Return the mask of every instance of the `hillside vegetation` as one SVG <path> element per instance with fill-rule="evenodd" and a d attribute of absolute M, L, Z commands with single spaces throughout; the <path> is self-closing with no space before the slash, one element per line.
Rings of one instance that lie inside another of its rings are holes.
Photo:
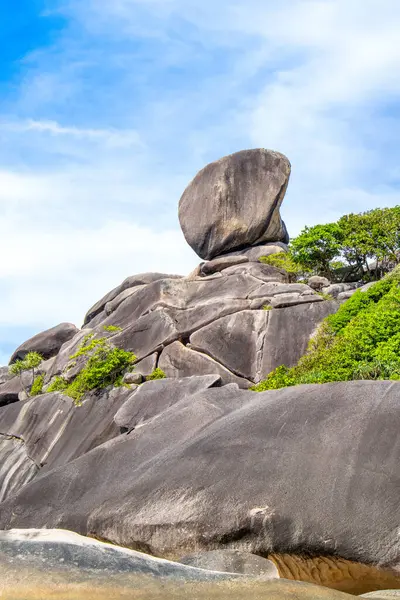
<path fill-rule="evenodd" d="M 383 379 L 400 380 L 400 265 L 389 274 L 365 291 L 358 291 L 340 307 L 337 313 L 327 317 L 310 343 L 308 351 L 299 361 L 297 365 L 291 368 L 282 365 L 269 374 L 267 378 L 252 389 L 256 391 L 261 391 L 309 383 L 324 383 L 338 381 L 347 381 L 359 379 Z"/>

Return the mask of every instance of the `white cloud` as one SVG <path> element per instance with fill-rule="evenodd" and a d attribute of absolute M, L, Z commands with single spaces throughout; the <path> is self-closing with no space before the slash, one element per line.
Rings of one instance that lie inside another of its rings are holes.
<path fill-rule="evenodd" d="M 400 203 L 397 141 L 400 127 L 385 112 L 387 103 L 398 101 L 400 56 L 398 37 L 400 10 L 398 0 L 241 0 L 86 0 L 68 0 L 61 9 L 71 23 L 52 47 L 37 51 L 24 62 L 25 72 L 16 97 L 9 102 L 0 123 L 0 217 L 3 223 L 0 250 L 9 257 L 0 267 L 1 298 L 0 313 L 3 323 L 49 326 L 62 319 L 80 322 L 87 307 L 129 274 L 150 270 L 187 273 L 198 262 L 178 231 L 177 202 L 187 182 L 204 163 L 245 147 L 262 146 L 286 152 L 294 169 L 283 213 L 292 234 L 310 223 L 330 221 L 347 212 Z"/>

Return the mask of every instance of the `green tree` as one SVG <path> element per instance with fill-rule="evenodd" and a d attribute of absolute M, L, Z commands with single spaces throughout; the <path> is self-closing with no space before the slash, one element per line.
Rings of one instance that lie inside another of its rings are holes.
<path fill-rule="evenodd" d="M 43 357 L 39 353 L 35 352 L 28 352 L 24 359 L 18 360 L 9 367 L 9 371 L 12 375 L 20 377 L 21 384 L 28 397 L 29 395 L 28 390 L 24 383 L 23 378 L 23 373 L 27 371 L 31 371 L 32 375 L 32 381 L 31 386 L 34 383 L 36 374 L 35 370 L 39 367 L 43 360 Z"/>
<path fill-rule="evenodd" d="M 290 243 L 290 249 L 293 259 L 304 271 L 308 271 L 330 277 L 332 269 L 330 264 L 335 258 L 339 257 L 341 252 L 343 235 L 340 226 L 336 223 L 322 225 L 318 225 L 311 227 L 307 227 Z"/>

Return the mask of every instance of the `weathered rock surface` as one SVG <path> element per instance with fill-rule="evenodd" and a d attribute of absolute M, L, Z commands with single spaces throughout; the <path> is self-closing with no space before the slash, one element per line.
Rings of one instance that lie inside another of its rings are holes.
<path fill-rule="evenodd" d="M 317 276 L 313 276 L 308 279 L 308 285 L 312 288 L 316 290 L 321 291 L 323 287 L 327 287 L 332 284 L 331 283 L 326 277 Z"/>
<path fill-rule="evenodd" d="M 275 254 L 283 252 L 288 252 L 288 245 L 282 242 L 272 242 L 270 243 L 247 247 L 240 250 L 228 253 L 224 256 L 246 256 L 250 262 L 258 262 L 259 259 L 264 256 L 270 256 L 271 254 Z"/>
<path fill-rule="evenodd" d="M 139 361 L 134 365 L 134 369 L 136 373 L 140 373 L 145 379 L 147 377 L 157 368 L 158 358 L 159 357 L 158 353 L 154 353 Z"/>
<path fill-rule="evenodd" d="M 198 352 L 178 342 L 174 343 L 166 347 L 162 353 L 159 362 L 159 367 L 166 373 L 167 377 L 179 378 L 188 377 L 194 374 L 199 375 L 219 375 L 224 385 L 231 383 L 237 384 L 239 388 L 248 389 L 252 384 L 252 382 L 242 377 L 236 375 L 214 359 L 203 353 Z"/>
<path fill-rule="evenodd" d="M 249 262 L 249 259 L 245 256 L 237 255 L 239 256 L 225 256 L 217 257 L 214 259 L 201 264 L 200 269 L 200 275 L 207 276 L 222 271 L 228 267 Z"/>
<path fill-rule="evenodd" d="M 305 583 L 270 578 L 263 576 L 257 577 L 200 569 L 178 563 L 152 557 L 142 553 L 92 540 L 64 530 L 13 530 L 0 533 L 0 595 L 6 600 L 34 600 L 45 598 L 60 597 L 70 600 L 126 600 L 134 598 L 140 600 L 185 600 L 189 597 L 198 600 L 259 600 L 267 598 L 275 598 L 281 600 L 345 600 L 354 597 L 336 591 Z"/>
<path fill-rule="evenodd" d="M 188 243 L 202 259 L 211 259 L 219 255 L 248 246 L 269 242 L 287 242 L 286 229 L 280 217 L 279 211 L 288 183 L 290 172 L 290 164 L 287 158 L 279 153 L 263 149 L 254 149 L 233 154 L 208 165 L 200 171 L 186 189 L 179 202 L 179 218 L 182 230 Z"/>
<path fill-rule="evenodd" d="M 37 475 L 39 468 L 41 473 L 54 467 L 65 464 L 118 435 L 121 431 L 112 420 L 115 414 L 132 391 L 120 388 L 111 393 L 106 390 L 88 395 L 81 407 L 77 408 L 71 398 L 58 393 L 40 395 L 23 403 L 18 402 L 0 409 L 0 443 L 2 440 L 2 454 L 4 462 L 0 467 L 0 490 L 3 490 L 3 498 L 10 493 L 14 493 L 31 478 Z M 18 450 L 11 454 L 12 449 Z"/>
<path fill-rule="evenodd" d="M 239 377 L 255 382 L 261 381 L 265 337 L 268 329 L 269 311 L 246 310 L 217 320 L 194 333 L 190 338 L 190 348 L 206 354 L 224 366 Z"/>
<path fill-rule="evenodd" d="M 217 320 L 194 333 L 190 338 L 190 348 L 206 354 L 238 376 L 257 383 L 271 371 L 280 365 L 293 366 L 306 351 L 310 338 L 322 320 L 337 309 L 337 304 L 333 302 L 322 302 L 317 304 L 308 303 L 298 306 L 276 310 L 246 310 Z M 287 287 L 278 285 L 268 290 L 268 296 L 264 297 L 261 304 L 267 303 L 275 291 Z M 278 294 L 272 299 L 279 298 L 286 294 Z M 185 364 L 185 357 L 180 361 Z M 164 352 L 168 354 L 168 347 Z"/>
<path fill-rule="evenodd" d="M 170 275 L 158 273 L 145 273 L 137 275 L 131 276 L 127 278 L 118 286 L 106 294 L 102 299 L 95 303 L 87 313 L 84 319 L 84 326 L 86 325 L 105 309 L 105 306 L 126 290 L 132 288 L 149 284 L 162 279 L 178 279 L 182 277 L 178 275 Z"/>
<path fill-rule="evenodd" d="M 185 398 L 187 398 L 212 387 L 221 387 L 221 378 L 217 375 L 206 375 L 204 376 L 194 376 L 181 379 L 165 379 L 150 381 L 146 382 L 130 395 L 115 415 L 114 420 L 118 426 L 127 430 L 131 430 L 144 423 L 161 414 L 171 406 Z"/>
<path fill-rule="evenodd" d="M 180 563 L 194 567 L 215 571 L 244 574 L 254 576 L 262 576 L 273 579 L 279 579 L 279 572 L 275 564 L 269 560 L 244 551 L 234 550 L 217 550 L 213 551 L 192 554 L 184 557 L 179 560 Z"/>
<path fill-rule="evenodd" d="M 398 487 L 400 448 L 398 433 L 400 422 L 400 383 L 386 381 L 358 382 L 303 386 L 255 394 L 229 386 L 211 389 L 178 402 L 163 412 L 163 419 L 154 419 L 131 433 L 112 440 L 68 464 L 43 475 L 0 505 L 0 523 L 1 527 L 64 527 L 165 556 L 180 556 L 190 552 L 222 548 L 243 550 L 263 554 L 307 551 L 309 555 L 332 554 L 346 559 L 390 567 L 398 565 L 400 556 Z"/>
<path fill-rule="evenodd" d="M 0 503 L 9 495 L 33 479 L 37 474 L 39 469 L 35 462 L 29 456 L 25 444 L 21 439 L 0 433 Z"/>
<path fill-rule="evenodd" d="M 54 327 L 38 334 L 26 341 L 15 350 L 10 359 L 10 364 L 11 364 L 20 359 L 24 359 L 29 352 L 34 351 L 42 355 L 44 359 L 48 359 L 56 355 L 63 344 L 72 338 L 78 331 L 77 327 L 75 325 L 68 323 L 62 323 Z"/>

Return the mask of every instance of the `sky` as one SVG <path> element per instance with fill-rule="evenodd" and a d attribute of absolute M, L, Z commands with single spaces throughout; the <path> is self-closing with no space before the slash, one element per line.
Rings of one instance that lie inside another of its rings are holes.
<path fill-rule="evenodd" d="M 13 350 L 31 335 L 65 321 L 81 326 L 86 309 L 129 275 L 149 271 L 188 274 L 200 261 L 182 238 L 177 215 L 178 201 L 187 184 L 204 165 L 227 154 L 247 148 L 264 147 L 286 153 L 292 164 L 292 177 L 281 212 L 292 237 L 306 225 L 330 222 L 347 213 L 400 204 L 400 42 L 400 1 L 394 0 L 130 0 L 1 0 L 0 15 L 0 364 L 6 364 Z"/>

